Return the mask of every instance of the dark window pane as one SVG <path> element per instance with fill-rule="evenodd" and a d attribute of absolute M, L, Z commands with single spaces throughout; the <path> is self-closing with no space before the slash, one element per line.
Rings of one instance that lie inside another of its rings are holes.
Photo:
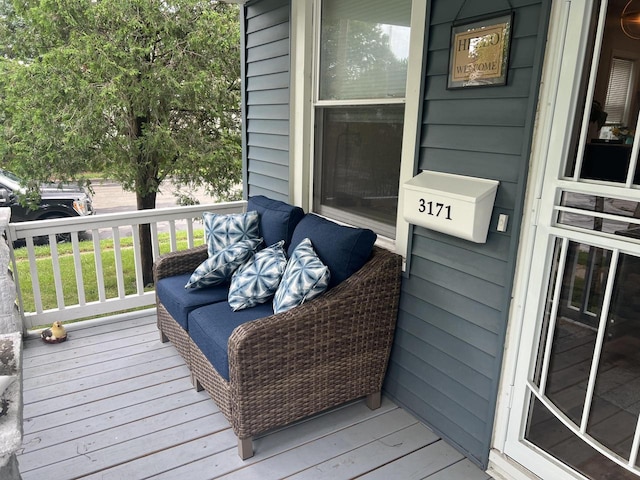
<path fill-rule="evenodd" d="M 404 106 L 396 105 L 377 106 L 340 107 L 317 108 L 318 142 L 316 160 L 315 190 L 316 197 L 314 207 L 321 213 L 328 208 L 342 211 L 347 217 L 342 219 L 339 212 L 330 211 L 332 217 L 353 223 L 371 227 L 367 219 L 393 228 L 388 232 L 379 232 L 393 237 L 396 221 L 403 126 Z M 360 218 L 360 222 L 348 217 L 349 215 Z"/>

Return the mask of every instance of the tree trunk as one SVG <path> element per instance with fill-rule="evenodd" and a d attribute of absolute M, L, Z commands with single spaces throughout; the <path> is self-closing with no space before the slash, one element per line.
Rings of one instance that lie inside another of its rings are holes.
<path fill-rule="evenodd" d="M 149 224 L 139 224 L 139 229 L 143 283 L 145 286 L 153 284 L 153 254 L 151 238 L 151 230 Z M 137 210 L 154 209 L 156 205 L 156 200 L 157 192 L 153 191 L 143 195 L 136 193 L 137 205 Z"/>

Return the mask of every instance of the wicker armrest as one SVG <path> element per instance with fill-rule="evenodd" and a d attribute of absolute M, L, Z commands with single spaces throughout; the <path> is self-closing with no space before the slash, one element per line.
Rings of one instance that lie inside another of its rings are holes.
<path fill-rule="evenodd" d="M 159 257 L 154 263 L 153 272 L 154 270 L 154 283 L 163 278 L 191 272 L 205 260 L 207 259 L 207 244 L 189 249 L 177 251 L 165 254 Z"/>
<path fill-rule="evenodd" d="M 326 409 L 343 402 L 379 391 L 382 385 L 393 337 L 397 315 L 401 278 L 401 257 L 375 246 L 372 258 L 356 273 L 331 290 L 311 301 L 291 310 L 241 325 L 234 331 L 229 340 L 230 387 L 234 414 L 234 428 L 241 439 L 271 428 Z"/>

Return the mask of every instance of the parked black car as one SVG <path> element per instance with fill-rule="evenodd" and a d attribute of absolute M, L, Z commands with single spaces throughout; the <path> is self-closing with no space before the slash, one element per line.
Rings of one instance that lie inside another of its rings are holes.
<path fill-rule="evenodd" d="M 68 217 L 94 215 L 91 197 L 86 190 L 78 186 L 66 184 L 61 187 L 53 184 L 41 186 L 40 191 L 41 198 L 36 208 L 30 208 L 19 204 L 18 194 L 24 191 L 19 177 L 8 171 L 0 169 L 0 207 L 11 207 L 11 213 L 10 222 L 16 222 L 51 219 Z"/>

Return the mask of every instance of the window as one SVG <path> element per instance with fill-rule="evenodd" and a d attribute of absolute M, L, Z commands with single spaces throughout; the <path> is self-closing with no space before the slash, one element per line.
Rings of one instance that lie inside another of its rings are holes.
<path fill-rule="evenodd" d="M 380 0 L 323 0 L 321 6 L 319 41 L 319 58 L 316 79 L 315 114 L 314 211 L 351 224 L 370 227 L 383 236 L 394 238 L 397 211 L 404 115 L 404 106 L 409 48 L 411 0 L 391 3 Z"/>
<path fill-rule="evenodd" d="M 613 57 L 612 60 L 604 109 L 608 114 L 606 124 L 627 124 L 629 113 L 629 108 L 631 104 L 632 86 L 632 82 L 634 66 L 634 60 Z"/>

